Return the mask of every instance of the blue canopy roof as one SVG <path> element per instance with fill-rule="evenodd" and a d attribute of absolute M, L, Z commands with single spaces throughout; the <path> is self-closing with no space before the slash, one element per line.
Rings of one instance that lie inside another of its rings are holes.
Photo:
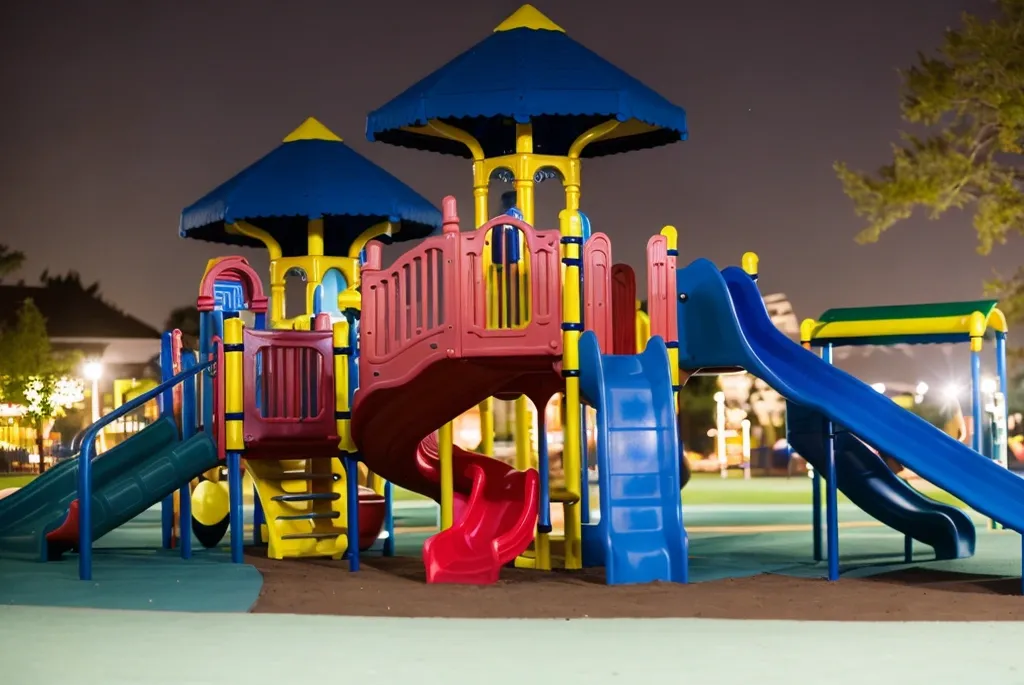
<path fill-rule="evenodd" d="M 466 146 L 427 129 L 412 130 L 435 119 L 469 132 L 480 142 L 487 157 L 514 153 L 516 123 L 532 122 L 535 153 L 565 155 L 576 138 L 595 125 L 614 118 L 623 123 L 612 134 L 585 147 L 583 157 L 594 157 L 663 145 L 687 138 L 686 112 L 567 35 L 564 30 L 530 5 L 524 5 L 483 40 L 367 116 L 367 137 L 372 141 L 468 157 Z"/>
<path fill-rule="evenodd" d="M 268 232 L 280 243 L 284 256 L 298 256 L 307 254 L 307 219 L 324 218 L 325 254 L 344 257 L 354 240 L 367 229 L 383 221 L 401 222 L 401 228 L 391 241 L 422 238 L 436 231 L 441 225 L 441 214 L 431 203 L 392 175 L 345 145 L 340 138 L 311 117 L 271 152 L 182 211 L 179 234 L 183 237 L 234 245 L 264 247 L 258 240 L 228 232 L 226 226 L 239 221 L 246 221 Z"/>

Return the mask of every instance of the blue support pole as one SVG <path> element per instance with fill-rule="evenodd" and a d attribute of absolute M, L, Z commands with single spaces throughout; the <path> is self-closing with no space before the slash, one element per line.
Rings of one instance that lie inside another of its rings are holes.
<path fill-rule="evenodd" d="M 233 563 L 243 563 L 243 545 L 244 515 L 242 489 L 241 453 L 236 451 L 229 451 L 226 456 L 229 490 L 229 516 L 231 559 Z"/>
<path fill-rule="evenodd" d="M 202 363 L 193 369 L 180 373 L 156 387 L 125 403 L 90 426 L 85 432 L 81 442 L 76 498 L 79 503 L 78 538 L 79 562 L 79 575 L 81 580 L 92 580 L 92 539 L 91 516 L 92 490 L 91 471 L 92 461 L 95 455 L 95 443 L 100 432 L 109 424 L 141 408 L 148 402 L 155 399 L 162 400 L 166 393 L 178 384 L 191 378 L 210 367 L 210 363 Z"/>
<path fill-rule="evenodd" d="M 266 518 L 259 496 L 258 490 L 254 484 L 252 491 L 253 503 L 253 527 L 252 538 L 254 547 L 266 544 L 262 537 L 262 527 L 266 522 Z"/>
<path fill-rule="evenodd" d="M 358 466 L 358 456 L 354 454 L 349 454 L 344 457 L 346 473 L 347 507 L 347 536 L 348 548 L 347 552 L 350 573 L 359 571 L 360 558 L 359 545 L 359 521 L 358 508 L 359 502 L 358 498 L 359 490 L 358 479 L 359 475 Z"/>
<path fill-rule="evenodd" d="M 348 550 L 349 568 L 350 572 L 358 572 L 360 563 L 359 540 L 359 514 L 358 510 L 359 500 L 358 467 L 359 459 L 357 454 L 349 454 L 344 459 L 346 470 L 347 504 Z M 349 347 L 351 352 L 348 356 L 349 372 L 349 407 L 353 406 L 355 394 L 358 384 L 358 362 L 357 358 L 358 342 L 358 312 L 349 311 L 345 312 L 349 323 Z"/>
<path fill-rule="evenodd" d="M 826 528 L 828 571 L 828 580 L 833 581 L 838 580 L 839 574 L 838 545 L 838 504 L 836 474 L 835 426 L 832 421 L 828 421 L 826 427 L 828 442 L 826 449 L 826 472 L 824 476 L 826 487 Z M 833 352 L 832 345 L 828 344 L 822 348 L 822 360 L 831 365 L 833 359 Z"/>
<path fill-rule="evenodd" d="M 972 410 L 972 446 L 974 450 L 980 454 L 982 451 L 982 408 L 981 385 L 981 361 L 980 352 L 971 350 L 971 356 Z"/>
<path fill-rule="evenodd" d="M 201 403 L 202 407 L 201 422 L 204 431 L 211 434 L 213 430 L 213 408 L 214 380 L 211 370 L 202 375 L 201 394 Z M 214 336 L 211 318 L 213 312 L 200 312 L 200 330 L 199 347 L 200 361 L 206 362 L 214 352 L 212 340 Z"/>
<path fill-rule="evenodd" d="M 395 533 L 393 504 L 394 500 L 393 493 L 393 484 L 389 481 L 385 481 L 384 487 L 385 509 L 385 518 L 384 525 L 386 536 L 383 546 L 383 556 L 392 558 L 395 554 Z"/>
<path fill-rule="evenodd" d="M 179 490 L 179 513 L 180 551 L 182 559 L 189 559 L 192 555 L 192 540 L 191 529 L 192 515 L 190 482 L 185 482 Z M 188 440 L 197 433 L 197 380 L 193 377 L 184 382 L 182 393 L 182 420 L 181 431 L 183 440 Z M 191 370 L 198 364 L 194 351 L 182 351 L 182 372 Z"/>
<path fill-rule="evenodd" d="M 171 549 L 173 540 L 174 508 L 173 495 L 169 495 L 161 501 L 161 537 L 163 549 Z M 172 347 L 173 343 L 173 337 L 171 332 L 166 332 L 162 335 L 161 344 L 161 355 L 160 359 L 162 375 L 161 381 L 165 382 L 175 375 L 173 365 Z M 160 412 L 162 417 L 168 417 L 174 420 L 173 389 L 169 388 L 160 395 Z"/>
<path fill-rule="evenodd" d="M 545 417 L 544 412 L 538 412 L 538 448 L 539 496 L 537 533 L 550 533 L 552 529 L 550 515 L 550 471 L 548 443 Z"/>
<path fill-rule="evenodd" d="M 999 385 L 998 389 L 1005 397 L 1009 395 L 1007 372 L 1006 333 L 1002 332 L 996 332 L 995 337 L 995 347 L 997 371 Z"/>
<path fill-rule="evenodd" d="M 586 411 L 585 403 L 581 408 L 581 494 L 581 524 L 590 524 L 590 496 L 589 473 L 589 450 Z"/>

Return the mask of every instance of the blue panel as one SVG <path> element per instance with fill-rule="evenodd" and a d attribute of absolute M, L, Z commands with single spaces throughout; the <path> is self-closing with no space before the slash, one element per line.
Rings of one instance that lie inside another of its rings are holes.
<path fill-rule="evenodd" d="M 685 111 L 562 32 L 524 28 L 495 32 L 367 116 L 367 139 L 468 157 L 468 149 L 458 141 L 404 131 L 404 127 L 425 125 L 431 119 L 452 120 L 476 137 L 488 157 L 515 152 L 511 124 L 533 122 L 535 144 L 543 154 L 566 155 L 574 140 L 592 126 L 612 118 L 620 121 L 637 120 L 651 127 L 634 135 L 597 140 L 586 147 L 582 156 L 593 157 L 652 147 L 687 139 L 687 119 Z"/>
<path fill-rule="evenodd" d="M 732 266 L 721 272 L 709 260 L 699 259 L 677 273 L 677 292 L 686 296 L 680 310 L 680 366 L 684 368 L 740 366 L 757 375 L 791 401 L 817 411 L 899 461 L 926 480 L 960 498 L 976 510 L 1018 532 L 1024 531 L 1024 480 L 962 444 L 847 373 L 824 362 L 813 353 L 792 342 L 773 325 L 754 282 L 742 270 Z"/>
<path fill-rule="evenodd" d="M 247 309 L 247 303 L 245 299 L 245 293 L 243 284 L 239 281 L 227 281 L 219 280 L 214 283 L 213 291 L 215 302 L 214 307 L 215 311 L 227 312 L 239 312 Z"/>
<path fill-rule="evenodd" d="M 637 355 L 601 355 L 595 333 L 588 331 L 580 339 L 580 374 L 581 390 L 587 402 L 597 409 L 597 450 L 601 515 L 599 523 L 583 525 L 584 563 L 589 566 L 605 565 L 608 585 L 659 581 L 687 582 L 687 543 L 682 518 L 678 428 L 674 408 L 667 349 L 661 338 L 653 337 L 644 353 Z"/>
<path fill-rule="evenodd" d="M 264 247 L 258 240 L 227 232 L 224 225 L 246 220 L 269 232 L 281 245 L 284 256 L 302 256 L 307 252 L 307 219 L 324 218 L 326 254 L 347 256 L 349 247 L 365 230 L 382 221 L 402 221 L 401 229 L 395 237 L 383 236 L 377 239 L 387 242 L 422 238 L 436 231 L 441 225 L 441 214 L 431 203 L 386 171 L 360 155 L 342 142 L 329 140 L 299 140 L 283 144 L 182 211 L 179 230 L 180 236 L 234 245 Z"/>

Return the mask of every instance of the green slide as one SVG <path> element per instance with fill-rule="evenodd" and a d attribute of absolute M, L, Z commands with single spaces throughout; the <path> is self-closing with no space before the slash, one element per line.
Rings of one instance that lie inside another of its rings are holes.
<path fill-rule="evenodd" d="M 177 426 L 171 418 L 161 419 L 93 460 L 92 525 L 94 541 L 135 517 L 193 478 L 218 465 L 216 449 L 208 435 L 201 433 L 184 442 L 179 439 Z M 46 472 L 30 484 L 0 502 L 0 557 L 45 561 L 56 559 L 77 544 L 77 503 L 72 507 L 77 497 L 78 458 L 63 462 Z"/>

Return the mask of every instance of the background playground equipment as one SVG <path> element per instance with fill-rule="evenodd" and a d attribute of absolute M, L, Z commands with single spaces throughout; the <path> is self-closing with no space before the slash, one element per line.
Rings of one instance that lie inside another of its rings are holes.
<path fill-rule="evenodd" d="M 773 327 L 751 274 L 732 266 L 720 272 L 710 261 L 699 259 L 678 273 L 680 308 L 680 364 L 685 368 L 743 367 L 766 381 L 789 399 L 788 430 L 790 444 L 820 472 L 826 481 L 826 528 L 828 548 L 828 577 L 833 580 L 839 576 L 837 494 L 839 488 L 869 513 L 906 535 L 905 555 L 910 558 L 912 538 L 933 546 L 939 558 L 957 558 L 973 554 L 975 530 L 970 518 L 958 509 L 941 505 L 917 493 L 888 469 L 881 457 L 865 446 L 870 445 L 990 517 L 1019 533 L 1024 530 L 1024 481 L 888 399 L 878 391 L 830 365 L 828 345 L 823 359 L 794 343 Z M 967 317 L 976 323 L 966 330 L 976 349 L 984 332 L 977 316 Z"/>

